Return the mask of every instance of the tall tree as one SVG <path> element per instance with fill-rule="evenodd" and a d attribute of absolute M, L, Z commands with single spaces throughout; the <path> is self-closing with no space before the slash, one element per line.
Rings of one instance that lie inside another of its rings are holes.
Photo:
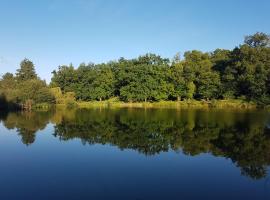
<path fill-rule="evenodd" d="M 183 65 L 179 62 L 175 62 L 170 68 L 169 79 L 173 86 L 173 90 L 171 94 L 172 97 L 175 98 L 179 101 L 180 101 L 182 97 L 186 97 L 187 91 L 187 86 L 184 78 L 183 69 Z"/>
<path fill-rule="evenodd" d="M 187 52 L 184 54 L 185 58 L 183 64 L 186 69 L 185 72 L 185 76 L 187 80 L 188 83 L 194 82 L 196 90 L 196 97 L 200 99 L 204 99 L 217 98 L 218 96 L 218 92 L 220 89 L 220 77 L 219 73 L 215 72 L 213 69 L 213 64 L 210 58 L 210 54 L 197 51 L 193 50 L 195 51 Z"/>
<path fill-rule="evenodd" d="M 18 79 L 18 80 L 23 81 L 33 79 L 37 79 L 37 75 L 35 71 L 35 68 L 33 62 L 27 59 L 24 59 L 20 64 L 20 69 L 18 69 L 16 75 Z"/>
<path fill-rule="evenodd" d="M 245 44 L 235 48 L 231 53 L 231 57 L 230 61 L 227 66 L 222 77 L 223 84 L 227 91 L 226 93 L 231 92 L 236 97 L 246 98 L 250 100 L 254 100 L 258 101 L 263 99 L 266 100 L 265 96 L 269 96 L 267 89 L 268 78 L 267 74 L 269 73 L 270 67 L 270 48 L 266 44 L 267 38 L 266 34 L 257 33 L 245 39 Z"/>
<path fill-rule="evenodd" d="M 54 87 L 58 86 L 60 87 L 62 91 L 67 92 L 73 91 L 76 83 L 78 82 L 78 79 L 76 71 L 74 68 L 75 67 L 71 64 L 68 66 L 64 65 L 58 67 L 58 71 L 54 71 L 52 72 L 53 76 L 51 80 L 51 86 Z"/>
<path fill-rule="evenodd" d="M 95 99 L 102 100 L 107 99 L 113 96 L 114 92 L 115 77 L 111 69 L 103 65 L 98 67 L 96 77 L 92 84 L 93 90 L 93 95 Z"/>

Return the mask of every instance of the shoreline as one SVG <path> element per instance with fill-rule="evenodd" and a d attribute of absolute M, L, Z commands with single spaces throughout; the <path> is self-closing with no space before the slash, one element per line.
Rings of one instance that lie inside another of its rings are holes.
<path fill-rule="evenodd" d="M 174 109 L 189 108 L 205 108 L 209 109 L 214 108 L 218 108 L 225 109 L 223 108 L 234 109 L 256 109 L 260 108 L 257 103 L 252 102 L 248 102 L 241 100 L 221 100 L 203 101 L 193 100 L 175 101 L 171 101 L 149 102 L 130 102 L 112 101 L 109 100 L 105 101 L 93 101 L 83 102 L 85 101 L 80 102 L 76 102 L 76 107 L 81 108 L 170 108 Z"/>
<path fill-rule="evenodd" d="M 261 109 L 270 111 L 270 105 L 261 106 L 254 102 L 249 102 L 242 100 L 216 100 L 206 101 L 194 100 L 172 101 L 146 102 L 131 102 L 115 101 L 112 99 L 101 101 L 77 101 L 54 104 L 49 104 L 45 103 L 41 104 L 37 104 L 33 107 L 33 111 L 43 110 L 44 111 L 56 108 L 57 109 L 87 109 L 98 108 L 98 109 L 102 108 L 106 109 L 109 108 L 113 109 L 120 108 L 128 108 L 133 109 L 131 108 L 156 109 L 221 109 L 250 110 L 254 110 Z M 0 110 L 1 111 L 22 110 L 20 109 L 13 109 L 5 108 Z"/>

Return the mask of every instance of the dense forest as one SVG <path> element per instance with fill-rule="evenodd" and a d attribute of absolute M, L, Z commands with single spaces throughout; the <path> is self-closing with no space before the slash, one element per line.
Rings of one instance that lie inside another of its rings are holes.
<path fill-rule="evenodd" d="M 246 36 L 243 43 L 232 50 L 218 49 L 206 53 L 196 50 L 184 52 L 183 57 L 178 53 L 172 60 L 153 54 L 147 54 L 134 59 L 129 59 L 121 58 L 118 60 L 100 64 L 82 63 L 76 69 L 72 64 L 59 66 L 58 70 L 52 72 L 53 76 L 49 86 L 36 75 L 33 62 L 26 59 L 21 62 L 20 68 L 15 75 L 7 73 L 2 76 L 0 83 L 1 105 L 18 105 L 21 107 L 31 108 L 33 104 L 47 103 L 51 104 L 57 102 L 57 94 L 74 97 L 78 101 L 84 101 L 105 100 L 113 98 L 126 102 L 145 102 L 143 101 L 155 102 L 163 100 L 178 101 L 189 99 L 203 100 L 207 101 L 215 99 L 240 99 L 246 101 L 252 101 L 262 105 L 266 105 L 270 104 L 270 36 L 264 33 L 257 32 L 254 35 Z"/>

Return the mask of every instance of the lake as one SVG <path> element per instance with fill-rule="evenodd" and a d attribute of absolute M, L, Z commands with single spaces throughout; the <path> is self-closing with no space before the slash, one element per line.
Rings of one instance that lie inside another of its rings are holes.
<path fill-rule="evenodd" d="M 38 112 L 24 113 L 20 112 L 0 113 L 0 199 L 134 199 L 138 200 L 151 199 L 270 199 L 270 189 L 269 169 L 270 161 L 270 113 L 265 111 L 205 110 L 146 109 L 91 109 L 89 110 L 59 110 L 48 112 Z"/>

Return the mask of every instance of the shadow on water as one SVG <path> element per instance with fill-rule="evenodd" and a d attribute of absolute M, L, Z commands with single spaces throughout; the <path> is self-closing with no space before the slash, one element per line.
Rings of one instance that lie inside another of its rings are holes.
<path fill-rule="evenodd" d="M 151 109 L 147 110 L 141 109 L 119 109 L 105 110 L 94 109 L 92 110 L 59 110 L 51 112 L 30 112 L 32 113 L 19 112 L 1 113 L 0 118 L 4 125 L 8 129 L 16 129 L 23 143 L 27 145 L 34 143 L 37 131 L 44 129 L 48 123 L 54 123 L 54 131 L 53 135 L 61 141 L 71 140 L 77 138 L 81 139 L 82 144 L 108 144 L 116 146 L 121 149 L 132 149 L 145 155 L 153 155 L 172 150 L 176 152 L 180 151 L 187 155 L 194 156 L 203 153 L 210 153 L 215 156 L 219 156 L 231 159 L 234 164 L 240 168 L 242 174 L 253 179 L 259 179 L 267 176 L 267 168 L 270 164 L 270 140 L 269 113 L 262 111 L 242 112 L 218 110 L 207 111 L 197 110 L 165 110 Z"/>
<path fill-rule="evenodd" d="M 5 95 L 1 93 L 0 94 L 0 112 L 16 111 L 20 110 L 20 108 L 19 104 L 12 102 L 8 101 Z"/>

